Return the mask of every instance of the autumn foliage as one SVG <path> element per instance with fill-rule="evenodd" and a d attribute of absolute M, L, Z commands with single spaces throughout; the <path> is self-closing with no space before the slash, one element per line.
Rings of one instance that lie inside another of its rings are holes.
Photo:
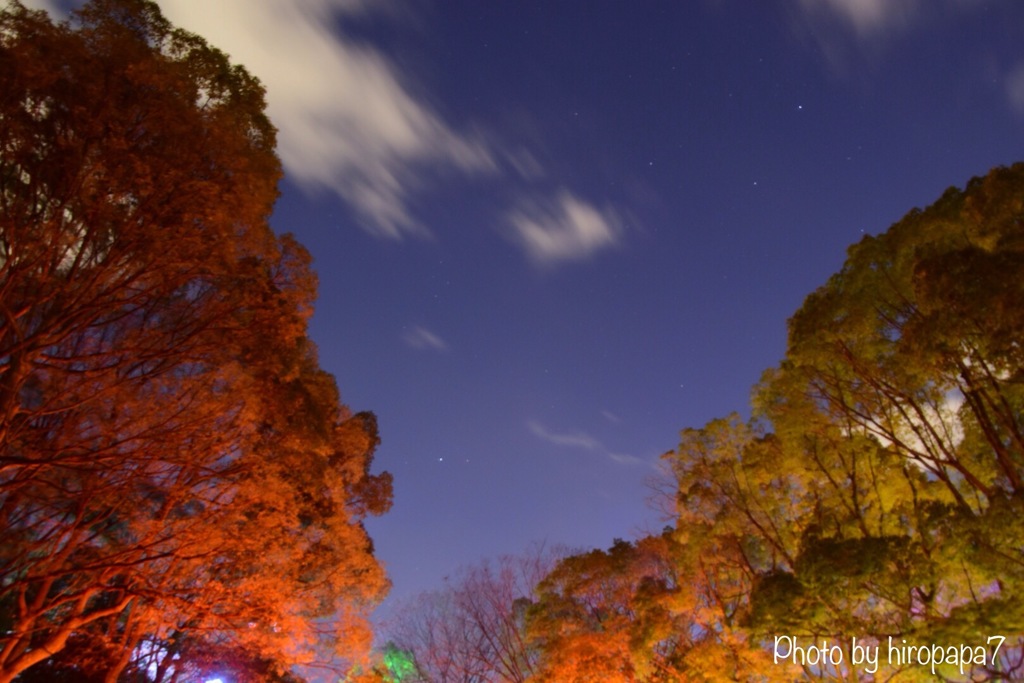
<path fill-rule="evenodd" d="M 747 421 L 735 415 L 683 432 L 680 447 L 664 456 L 675 480 L 676 525 L 662 535 L 568 559 L 545 580 L 529 626 L 542 653 L 538 681 L 781 680 L 1019 680 L 1024 639 L 1024 489 L 1024 308 L 1024 164 L 972 179 L 964 190 L 950 189 L 930 208 L 913 211 L 883 234 L 852 246 L 843 269 L 810 296 L 790 321 L 787 355 L 755 388 L 753 416 Z M 854 664 L 853 637 L 863 643 L 985 646 L 981 659 L 930 666 L 885 654 L 875 668 Z M 774 657 L 776 635 L 835 645 L 839 664 Z"/>
<path fill-rule="evenodd" d="M 563 558 L 534 588 L 518 593 L 526 606 L 522 626 L 531 681 L 540 683 L 835 680 L 840 681 L 1020 680 L 1024 675 L 1024 245 L 1024 163 L 972 179 L 964 189 L 950 188 L 932 207 L 912 211 L 885 232 L 852 246 L 842 270 L 810 296 L 790 320 L 787 356 L 755 386 L 752 417 L 729 416 L 682 432 L 679 447 L 663 456 L 672 480 L 659 488 L 670 493 L 674 524 L 658 534 Z M 943 661 L 933 663 L 887 652 L 889 644 L 943 648 Z M 829 660 L 789 658 L 791 643 L 822 644 L 835 648 Z M 508 680 L 497 677 L 430 675 L 426 669 L 402 680 L 447 681 Z M 874 666 L 855 659 L 854 640 L 882 651 Z M 972 654 L 950 660 L 950 647 Z"/>
<path fill-rule="evenodd" d="M 544 581 L 529 626 L 542 653 L 537 680 L 566 681 L 744 680 L 984 680 L 1021 678 L 1024 637 L 1024 348 L 1024 164 L 972 179 L 964 190 L 950 189 L 930 208 L 913 211 L 886 232 L 852 246 L 843 269 L 809 297 L 790 322 L 787 357 L 755 387 L 753 416 L 747 421 L 735 415 L 683 432 L 679 448 L 664 457 L 675 478 L 676 523 L 662 535 L 568 559 Z M 874 672 L 853 664 L 852 638 L 867 642 L 984 646 L 984 660 L 926 666 L 886 654 Z M 776 635 L 834 644 L 840 664 L 774 659 Z"/>
<path fill-rule="evenodd" d="M 234 662 L 239 681 L 251 670 L 255 680 L 313 659 L 343 661 L 369 646 L 365 613 L 387 586 L 360 520 L 390 506 L 390 477 L 368 472 L 378 437 L 372 414 L 349 414 L 305 333 L 317 286 L 306 251 L 289 236 L 276 237 L 267 224 L 281 172 L 259 82 L 198 37 L 170 27 L 153 3 L 137 0 L 94 0 L 64 25 L 14 3 L 0 13 L 0 530 L 0 683 L 26 672 L 21 680 L 118 680 L 137 672 L 166 681 L 201 675 L 205 665 Z"/>

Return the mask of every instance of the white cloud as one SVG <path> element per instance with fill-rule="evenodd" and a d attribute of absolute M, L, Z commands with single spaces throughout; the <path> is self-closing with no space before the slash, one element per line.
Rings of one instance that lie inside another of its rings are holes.
<path fill-rule="evenodd" d="M 601 249 L 615 245 L 618 241 L 621 231 L 620 221 L 612 210 L 601 211 L 567 191 L 563 190 L 552 200 L 541 202 L 532 199 L 524 201 L 520 207 L 509 213 L 507 220 L 513 231 L 513 237 L 525 250 L 530 259 L 539 264 L 550 264 L 562 261 L 584 259 Z"/>
<path fill-rule="evenodd" d="M 800 4 L 806 12 L 824 12 L 832 14 L 851 25 L 858 34 L 865 35 L 885 28 L 904 24 L 910 20 L 917 10 L 918 0 L 800 0 Z"/>
<path fill-rule="evenodd" d="M 548 442 L 557 446 L 580 448 L 600 453 L 619 464 L 630 465 L 642 463 L 642 459 L 629 455 L 611 452 L 596 438 L 584 432 L 579 431 L 567 432 L 555 432 L 548 429 L 542 424 L 534 419 L 527 423 L 528 430 L 536 436 Z"/>
<path fill-rule="evenodd" d="M 430 234 L 412 215 L 408 206 L 410 192 L 423 184 L 425 169 L 443 166 L 468 173 L 491 172 L 496 168 L 490 150 L 480 139 L 453 130 L 433 109 L 406 89 L 394 64 L 372 47 L 349 40 L 338 28 L 338 22 L 355 13 L 371 10 L 370 3 L 360 0 L 219 0 L 213 3 L 199 3 L 194 0 L 160 0 L 165 14 L 173 23 L 203 36 L 257 76 L 267 88 L 268 111 L 279 131 L 278 150 L 289 177 L 308 190 L 328 189 L 337 193 L 357 211 L 365 228 L 379 236 L 398 239 L 408 234 Z"/>
<path fill-rule="evenodd" d="M 419 326 L 414 326 L 403 333 L 403 339 L 407 345 L 413 348 L 420 349 L 427 349 L 439 351 L 444 351 L 448 349 L 447 343 L 439 336 L 426 328 Z"/>
<path fill-rule="evenodd" d="M 975 10 L 983 4 L 974 0 L 853 0 L 789 0 L 796 34 L 815 45 L 833 73 L 844 78 L 857 77 L 864 63 L 876 67 L 892 56 L 899 49 L 898 40 L 902 35 L 938 20 L 956 22 L 964 12 Z"/>

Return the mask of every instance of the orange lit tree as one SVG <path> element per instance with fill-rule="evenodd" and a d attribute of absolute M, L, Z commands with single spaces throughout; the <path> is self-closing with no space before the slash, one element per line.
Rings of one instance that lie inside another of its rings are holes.
<path fill-rule="evenodd" d="M 527 632 L 539 658 L 535 674 L 530 680 L 539 683 L 633 682 L 666 683 L 683 680 L 722 681 L 743 680 L 792 681 L 792 670 L 786 666 L 772 668 L 771 656 L 744 634 L 738 596 L 742 595 L 744 570 L 737 567 L 736 556 L 723 547 L 713 548 L 695 533 L 682 542 L 671 527 L 658 536 L 647 536 L 633 543 L 618 540 L 606 551 L 596 550 L 566 558 L 538 585 L 538 599 L 529 611 Z"/>
<path fill-rule="evenodd" d="M 56 665 L 65 649 L 67 667 L 108 681 L 150 663 L 177 677 L 189 653 L 228 648 L 280 670 L 300 661 L 353 656 L 369 646 L 365 612 L 387 587 L 360 519 L 388 509 L 390 476 L 368 473 L 378 434 L 372 415 L 349 415 L 305 334 L 317 286 L 305 250 L 289 237 L 276 237 L 267 224 L 280 174 L 273 128 L 265 115 L 262 88 L 254 78 L 199 38 L 169 26 L 154 3 L 141 0 L 93 0 L 64 25 L 14 2 L 0 12 L 0 529 L 0 683 L 35 665 Z"/>

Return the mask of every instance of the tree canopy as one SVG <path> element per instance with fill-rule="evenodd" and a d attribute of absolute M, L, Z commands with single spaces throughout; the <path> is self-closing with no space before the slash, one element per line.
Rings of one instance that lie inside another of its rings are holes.
<path fill-rule="evenodd" d="M 224 658 L 256 672 L 283 671 L 295 663 L 356 657 L 370 645 L 366 613 L 388 586 L 360 520 L 390 507 L 390 475 L 369 473 L 378 430 L 371 413 L 352 414 L 341 402 L 333 377 L 321 369 L 305 329 L 317 291 L 308 253 L 291 236 L 276 236 L 268 224 L 281 171 L 259 81 L 200 38 L 170 26 L 153 1 L 92 0 L 64 24 L 14 2 L 0 12 L 0 529 L 0 683 L 34 667 L 112 681 L 136 671 L 170 682 Z"/>
<path fill-rule="evenodd" d="M 683 432 L 678 448 L 664 456 L 674 478 L 675 526 L 662 534 L 567 558 L 541 582 L 527 627 L 538 661 L 534 680 L 580 681 L 745 680 L 1019 680 L 1024 664 L 1024 525 L 1024 307 L 1024 164 L 1016 164 L 946 191 L 932 207 L 912 211 L 887 231 L 850 247 L 844 267 L 809 297 L 790 320 L 786 357 L 755 386 L 752 417 L 729 416 Z M 942 659 L 933 665 L 886 650 L 892 644 L 943 648 Z M 830 659 L 789 657 L 791 644 L 819 645 L 829 643 Z M 874 667 L 856 657 L 855 640 L 882 651 Z M 951 657 L 948 646 L 970 648 Z"/>
<path fill-rule="evenodd" d="M 1024 165 L 1018 164 L 970 181 L 964 189 L 950 189 L 931 207 L 911 212 L 887 231 L 851 246 L 844 268 L 810 296 L 790 321 L 787 357 L 756 387 L 753 419 L 720 421 L 684 433 L 681 447 L 668 457 L 678 479 L 679 536 L 690 539 L 696 527 L 741 559 L 746 582 L 741 602 L 744 626 L 751 636 L 766 640 L 780 633 L 839 642 L 848 656 L 830 675 L 854 678 L 865 673 L 849 666 L 852 636 L 927 644 L 983 644 L 990 657 L 967 668 L 974 680 L 1019 676 L 1024 619 L 1019 607 L 1024 566 L 1024 530 L 1021 526 L 1021 478 L 1024 474 L 1024 358 L 1021 354 L 1024 259 Z M 890 669 L 907 677 L 932 673 L 913 664 L 890 662 Z M 998 658 L 985 638 L 1006 636 Z M 958 666 L 945 666 L 943 675 L 959 678 Z"/>

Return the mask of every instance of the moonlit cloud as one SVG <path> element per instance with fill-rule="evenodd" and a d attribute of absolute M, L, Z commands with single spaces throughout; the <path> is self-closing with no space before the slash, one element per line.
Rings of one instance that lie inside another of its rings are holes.
<path fill-rule="evenodd" d="M 896 25 L 901 25 L 909 21 L 916 11 L 919 0 L 799 0 L 805 12 L 813 13 L 822 12 L 831 14 L 849 24 L 858 34 L 863 35 Z"/>
<path fill-rule="evenodd" d="M 833 73 L 843 77 L 855 77 L 865 60 L 875 66 L 890 58 L 901 47 L 896 43 L 901 37 L 944 15 L 947 20 L 955 21 L 965 12 L 977 9 L 983 4 L 973 0 L 791 0 L 790 5 L 793 10 L 794 28 L 799 36 L 815 45 Z"/>
<path fill-rule="evenodd" d="M 406 87 L 400 69 L 372 46 L 349 39 L 337 26 L 356 13 L 372 11 L 383 3 L 366 0 L 225 0 L 203 5 L 192 0 L 161 0 L 165 14 L 174 23 L 202 35 L 260 78 L 267 88 L 268 111 L 279 131 L 278 150 L 289 178 L 309 191 L 325 189 L 335 192 L 355 210 L 365 228 L 377 236 L 399 240 L 408 235 L 430 236 L 431 231 L 412 214 L 408 202 L 442 169 L 456 170 L 469 177 L 513 174 L 530 183 L 546 177 L 545 168 L 528 148 L 503 149 L 475 134 L 454 130 L 429 104 Z M 545 264 L 582 259 L 618 240 L 618 220 L 608 211 L 602 211 L 564 190 L 554 199 L 537 199 L 544 192 L 533 187 L 520 206 L 505 216 L 531 260 Z"/>
<path fill-rule="evenodd" d="M 524 249 L 531 260 L 539 264 L 551 264 L 564 261 L 585 259 L 599 250 L 613 246 L 618 242 L 621 231 L 620 222 L 615 213 L 608 209 L 602 211 L 563 189 L 555 199 L 540 202 L 531 198 L 509 214 L 507 220 L 513 231 L 512 236 Z"/>
<path fill-rule="evenodd" d="M 403 333 L 403 339 L 408 346 L 417 349 L 423 349 L 439 351 L 445 351 L 448 347 L 447 343 L 439 336 L 426 328 L 419 326 L 414 326 Z"/>
<path fill-rule="evenodd" d="M 532 434 L 556 446 L 579 448 L 603 454 L 616 463 L 626 465 L 632 465 L 642 463 L 642 459 L 629 455 L 611 452 L 596 438 L 582 431 L 564 432 L 551 431 L 541 423 L 535 420 L 527 422 L 527 427 Z"/>
<path fill-rule="evenodd" d="M 268 111 L 279 132 L 277 148 L 289 178 L 309 191 L 329 190 L 338 194 L 357 212 L 363 226 L 375 235 L 397 240 L 409 234 L 428 235 L 429 231 L 409 211 L 410 195 L 425 184 L 428 173 L 442 167 L 473 174 L 494 172 L 495 164 L 488 146 L 475 136 L 454 130 L 427 103 L 413 95 L 404 84 L 396 66 L 372 46 L 349 39 L 339 26 L 354 13 L 370 11 L 380 3 L 351 0 L 219 0 L 213 3 L 199 3 L 194 0 L 160 0 L 165 14 L 173 23 L 203 36 L 257 76 L 267 88 Z"/>

